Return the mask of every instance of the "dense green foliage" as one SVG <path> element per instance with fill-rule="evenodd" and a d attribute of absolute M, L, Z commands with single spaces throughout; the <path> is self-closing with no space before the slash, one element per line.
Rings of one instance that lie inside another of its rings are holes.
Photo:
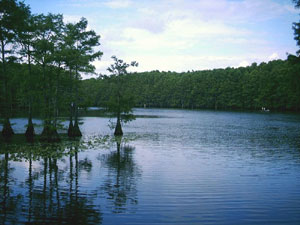
<path fill-rule="evenodd" d="M 0 50 L 1 54 L 0 91 L 0 117 L 4 117 L 2 135 L 8 138 L 12 136 L 13 132 L 9 119 L 13 115 L 13 111 L 17 111 L 21 108 L 28 112 L 28 126 L 25 135 L 29 138 L 34 137 L 34 129 L 32 121 L 32 114 L 37 112 L 44 119 L 44 126 L 42 134 L 43 139 L 50 141 L 54 141 L 59 140 L 57 130 L 59 125 L 58 120 L 60 112 L 68 108 L 70 109 L 70 136 L 81 136 L 78 124 L 79 81 L 81 78 L 80 73 L 93 73 L 95 69 L 91 62 L 101 57 L 102 52 L 94 48 L 100 45 L 99 41 L 100 37 L 92 30 L 87 30 L 88 21 L 83 18 L 77 23 L 71 23 L 65 24 L 63 21 L 63 16 L 59 14 L 37 15 L 32 15 L 28 6 L 23 3 L 16 0 L 0 0 Z M 75 121 L 73 126 L 73 115 Z"/>
<path fill-rule="evenodd" d="M 121 123 L 122 121 L 126 122 L 132 119 L 133 115 L 131 114 L 134 103 L 133 98 L 132 100 L 131 95 L 128 91 L 128 88 L 124 87 L 124 78 L 128 73 L 127 68 L 131 66 L 138 66 L 138 64 L 134 61 L 129 64 L 120 59 L 119 60 L 116 56 L 112 56 L 114 63 L 107 69 L 111 74 L 109 83 L 107 83 L 107 87 L 109 88 L 110 92 L 109 98 L 105 102 L 106 107 L 108 111 L 112 113 L 117 119 L 117 121 L 114 134 L 118 136 L 123 134 Z"/>
<path fill-rule="evenodd" d="M 124 91 L 129 93 L 135 100 L 135 106 L 140 107 L 165 107 L 188 108 L 213 109 L 231 109 L 258 110 L 264 107 L 273 110 L 281 110 L 300 111 L 300 64 L 287 61 L 278 60 L 267 63 L 253 64 L 248 67 L 219 69 L 181 73 L 152 71 L 153 72 L 135 73 L 124 75 L 122 79 L 122 84 Z M 113 94 L 110 85 L 113 78 L 106 76 L 102 76 L 97 79 L 82 80 L 82 91 L 88 94 L 84 96 L 84 100 L 88 105 L 103 106 Z"/>

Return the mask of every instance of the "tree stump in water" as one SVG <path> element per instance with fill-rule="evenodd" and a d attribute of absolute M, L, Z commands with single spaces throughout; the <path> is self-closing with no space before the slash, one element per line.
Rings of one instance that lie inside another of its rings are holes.
<path fill-rule="evenodd" d="M 82 135 L 81 130 L 80 132 L 79 126 L 77 121 L 76 120 L 73 128 L 73 135 L 72 133 L 73 136 L 71 137 L 81 137 Z"/>
<path fill-rule="evenodd" d="M 116 127 L 114 133 L 115 136 L 122 136 L 123 134 L 122 128 L 121 125 L 120 119 L 118 119 L 117 122 Z"/>
<path fill-rule="evenodd" d="M 68 131 L 68 135 L 69 137 L 73 137 L 73 132 L 74 128 L 72 120 L 71 119 L 69 124 Z"/>
<path fill-rule="evenodd" d="M 32 119 L 30 118 L 28 122 L 28 124 L 25 134 L 27 140 L 31 142 L 32 142 L 35 135 L 33 123 L 32 124 Z"/>
<path fill-rule="evenodd" d="M 6 118 L 4 122 L 2 132 L 2 136 L 5 138 L 10 138 L 14 133 L 13 129 L 12 128 L 10 123 L 9 118 Z"/>

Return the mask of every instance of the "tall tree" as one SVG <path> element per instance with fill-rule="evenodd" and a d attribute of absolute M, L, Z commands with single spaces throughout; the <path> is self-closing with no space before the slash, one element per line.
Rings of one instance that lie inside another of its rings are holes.
<path fill-rule="evenodd" d="M 119 136 L 123 135 L 123 133 L 121 123 L 122 119 L 124 121 L 130 120 L 130 118 L 132 118 L 131 112 L 134 105 L 134 102 L 131 95 L 130 96 L 128 92 L 126 94 L 126 91 L 122 85 L 122 83 L 121 79 L 122 79 L 124 75 L 128 74 L 127 69 L 127 68 L 131 66 L 135 67 L 139 66 L 137 62 L 133 61 L 129 64 L 128 64 L 122 60 L 117 58 L 116 56 L 112 56 L 113 61 L 114 59 L 114 64 L 113 64 L 107 69 L 111 74 L 114 80 L 112 88 L 113 92 L 114 92 L 110 99 L 107 103 L 108 110 L 114 114 L 117 118 L 117 121 L 114 133 L 114 135 Z M 123 114 L 123 117 L 120 116 Z"/>
<path fill-rule="evenodd" d="M 42 85 L 43 89 L 44 107 L 44 127 L 42 133 L 42 139 L 49 141 L 58 141 L 59 139 L 55 122 L 54 104 L 55 100 L 55 94 L 53 82 L 53 76 L 56 63 L 55 59 L 56 57 L 56 47 L 59 36 L 58 35 L 63 25 L 63 18 L 61 14 L 56 15 L 52 14 L 44 15 L 42 14 L 35 17 L 36 28 L 34 33 L 35 37 L 33 43 L 34 49 L 33 56 L 36 63 L 41 67 L 43 79 Z"/>
<path fill-rule="evenodd" d="M 78 109 L 79 95 L 78 88 L 80 77 L 80 73 L 94 73 L 95 67 L 91 64 L 95 59 L 99 59 L 103 53 L 98 50 L 94 49 L 101 44 L 99 42 L 100 36 L 96 34 L 94 30 L 87 30 L 88 21 L 84 18 L 82 18 L 78 23 L 72 24 L 71 23 L 66 25 L 66 34 L 65 38 L 66 44 L 66 49 L 69 54 L 67 58 L 67 64 L 70 74 L 70 89 L 75 91 L 75 98 L 71 102 L 70 119 L 70 123 L 68 131 L 69 136 L 76 137 L 81 136 L 81 134 L 78 123 Z M 72 123 L 72 114 L 74 111 L 74 126 Z M 72 79 L 72 69 L 74 74 L 74 79 Z"/>
<path fill-rule="evenodd" d="M 11 137 L 14 133 L 12 129 L 9 118 L 10 117 L 9 106 L 9 89 L 8 85 L 10 76 L 7 69 L 7 60 L 8 56 L 13 54 L 15 49 L 16 39 L 16 35 L 18 31 L 24 26 L 25 19 L 30 13 L 29 7 L 22 2 L 18 2 L 15 0 L 1 0 L 0 3 L 0 45 L 2 69 L 1 74 L 1 78 L 3 81 L 3 93 L 4 97 L 2 100 L 2 104 L 3 114 L 5 118 L 5 121 L 3 125 L 2 135 L 6 137 Z"/>
<path fill-rule="evenodd" d="M 53 124 L 56 129 L 57 127 L 58 123 L 57 119 L 58 120 L 61 96 L 62 92 L 60 90 L 60 84 L 62 79 L 61 75 L 63 74 L 63 67 L 65 55 L 64 54 L 64 36 L 63 34 L 65 29 L 65 25 L 63 21 L 61 15 L 57 21 L 55 32 L 55 36 L 56 36 L 54 44 L 53 58 L 54 72 L 54 77 L 55 83 L 53 100 L 54 104 L 53 108 L 54 118 Z"/>
<path fill-rule="evenodd" d="M 34 136 L 34 128 L 32 120 L 33 101 L 34 91 L 33 87 L 32 70 L 32 64 L 33 44 L 35 27 L 34 20 L 35 17 L 29 14 L 25 21 L 25 23 L 23 29 L 18 32 L 18 41 L 21 45 L 21 48 L 20 53 L 26 60 L 28 67 L 28 72 L 27 70 L 28 77 L 27 77 L 25 87 L 27 95 L 28 103 L 28 123 L 27 128 L 25 134 L 26 137 L 31 140 Z"/>

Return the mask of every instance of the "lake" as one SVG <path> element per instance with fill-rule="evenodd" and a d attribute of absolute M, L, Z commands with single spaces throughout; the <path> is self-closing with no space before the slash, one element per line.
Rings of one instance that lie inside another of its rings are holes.
<path fill-rule="evenodd" d="M 40 144 L 16 146 L 4 143 L 0 148 L 0 199 L 1 203 L 0 216 L 0 224 L 169 224 L 300 224 L 300 115 L 293 114 L 232 112 L 159 109 L 135 109 L 133 113 L 139 117 L 123 127 L 124 135 L 121 141 L 113 138 L 113 131 L 108 127 L 109 119 L 104 117 L 83 117 L 81 127 L 83 138 L 79 141 L 67 141 L 59 145 L 48 145 Z M 14 131 L 20 133 L 25 131 L 26 118 L 12 119 Z"/>

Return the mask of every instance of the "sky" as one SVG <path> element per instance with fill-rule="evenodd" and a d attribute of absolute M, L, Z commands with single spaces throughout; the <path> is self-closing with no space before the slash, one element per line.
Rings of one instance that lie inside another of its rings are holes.
<path fill-rule="evenodd" d="M 94 30 L 100 37 L 100 49 L 104 54 L 100 60 L 93 63 L 98 74 L 109 74 L 107 69 L 112 62 L 111 56 L 115 56 L 128 62 L 135 61 L 139 62 L 139 67 L 130 70 L 139 72 L 156 70 L 165 71 L 174 71 L 179 72 L 220 68 L 247 66 L 255 62 L 259 63 L 277 59 L 286 59 L 288 53 L 295 54 L 297 48 L 291 24 L 300 20 L 300 11 L 295 9 L 291 0 L 165 0 L 53 0 L 49 1 L 43 0 L 25 0 L 26 4 L 30 6 L 32 13 L 58 13 L 63 14 L 65 22 L 78 22 L 81 17 L 85 17 L 89 23 L 88 28 Z"/>

